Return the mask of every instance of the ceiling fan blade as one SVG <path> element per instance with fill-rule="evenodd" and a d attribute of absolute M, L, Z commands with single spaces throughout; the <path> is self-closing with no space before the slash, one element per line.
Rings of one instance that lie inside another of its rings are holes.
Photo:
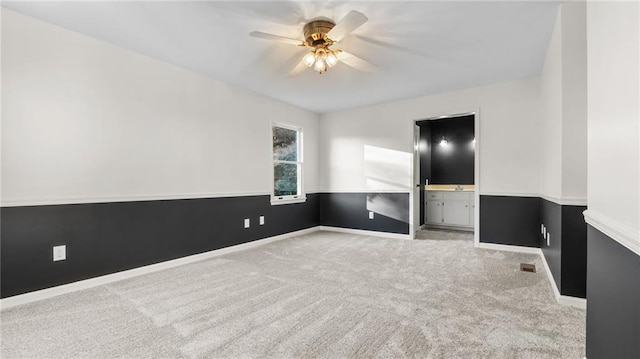
<path fill-rule="evenodd" d="M 343 38 L 368 21 L 368 18 L 363 14 L 357 11 L 352 10 L 339 22 L 327 33 L 327 38 L 328 37 L 336 42 L 340 42 Z"/>
<path fill-rule="evenodd" d="M 256 31 L 252 31 L 249 35 L 253 37 L 269 40 L 273 40 L 293 45 L 304 46 L 304 45 L 303 41 L 295 39 L 267 33 Z"/>
<path fill-rule="evenodd" d="M 337 56 L 339 60 L 347 65 L 359 70 L 368 72 L 372 72 L 376 70 L 377 66 L 354 55 L 344 51 L 340 51 Z"/>
<path fill-rule="evenodd" d="M 297 76 L 303 72 L 304 72 L 304 70 L 308 68 L 306 64 L 301 60 L 297 64 L 289 73 L 287 76 L 289 77 L 293 77 Z"/>
<path fill-rule="evenodd" d="M 388 48 L 394 50 L 411 54 L 423 57 L 428 57 L 428 55 L 417 50 L 411 48 L 398 45 L 370 38 L 363 36 L 358 35 L 354 35 L 354 37 L 362 41 L 381 47 Z"/>

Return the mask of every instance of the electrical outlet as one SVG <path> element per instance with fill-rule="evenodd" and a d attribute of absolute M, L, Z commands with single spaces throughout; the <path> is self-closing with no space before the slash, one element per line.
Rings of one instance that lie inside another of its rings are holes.
<path fill-rule="evenodd" d="M 550 246 L 550 234 L 551 233 L 547 232 L 546 241 L 547 239 L 547 246 Z"/>
<path fill-rule="evenodd" d="M 250 219 L 246 218 L 248 219 L 244 219 L 244 228 L 250 228 Z"/>
<path fill-rule="evenodd" d="M 374 212 L 370 211 L 369 212 L 369 219 L 372 219 L 370 220 L 374 219 Z"/>
<path fill-rule="evenodd" d="M 59 246 L 54 246 L 53 249 L 53 261 L 59 261 L 66 260 L 66 245 L 61 245 Z"/>
<path fill-rule="evenodd" d="M 541 234 L 545 235 L 544 234 L 544 224 L 541 224 Z"/>
<path fill-rule="evenodd" d="M 264 225 L 265 221 L 265 217 L 264 216 L 260 216 L 259 219 L 259 223 L 260 225 Z"/>

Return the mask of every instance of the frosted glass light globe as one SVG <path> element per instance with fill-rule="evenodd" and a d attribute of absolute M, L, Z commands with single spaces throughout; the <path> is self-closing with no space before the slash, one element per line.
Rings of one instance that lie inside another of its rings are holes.
<path fill-rule="evenodd" d="M 315 56 L 313 52 L 311 52 L 304 56 L 303 61 L 304 62 L 306 66 L 311 67 L 315 62 Z"/>
<path fill-rule="evenodd" d="M 325 61 L 319 58 L 318 58 L 315 63 L 314 66 L 314 70 L 321 72 L 326 71 L 327 67 Z"/>
<path fill-rule="evenodd" d="M 335 54 L 331 52 L 327 54 L 326 62 L 327 64 L 330 68 L 337 64 L 338 60 Z"/>

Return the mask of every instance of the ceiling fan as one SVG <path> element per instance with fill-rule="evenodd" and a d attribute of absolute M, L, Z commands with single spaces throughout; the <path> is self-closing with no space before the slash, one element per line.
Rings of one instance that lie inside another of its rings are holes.
<path fill-rule="evenodd" d="M 312 50 L 305 55 L 294 69 L 290 72 L 289 76 L 295 76 L 301 72 L 306 68 L 311 68 L 321 74 L 337 64 L 339 61 L 359 70 L 366 71 L 372 71 L 376 69 L 376 66 L 352 54 L 340 49 L 331 49 L 332 46 L 340 41 L 356 29 L 365 23 L 368 19 L 365 15 L 357 11 L 352 10 L 337 24 L 330 20 L 322 18 L 313 20 L 307 23 L 303 28 L 304 40 L 300 40 L 268 33 L 256 31 L 250 33 L 250 36 L 269 40 L 273 40 L 302 47 L 308 47 Z"/>

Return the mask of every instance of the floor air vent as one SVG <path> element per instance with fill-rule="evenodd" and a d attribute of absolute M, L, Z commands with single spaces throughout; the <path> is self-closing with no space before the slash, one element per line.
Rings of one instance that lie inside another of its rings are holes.
<path fill-rule="evenodd" d="M 536 273 L 536 269 L 535 264 L 520 263 L 520 270 L 522 271 Z"/>

